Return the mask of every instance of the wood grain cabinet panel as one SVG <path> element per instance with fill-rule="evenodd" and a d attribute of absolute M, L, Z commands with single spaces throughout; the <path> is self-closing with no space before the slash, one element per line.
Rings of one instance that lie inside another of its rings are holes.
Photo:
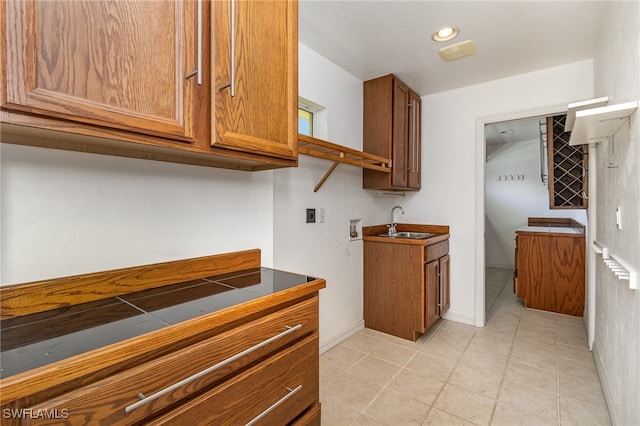
<path fill-rule="evenodd" d="M 40 333 L 44 346 L 29 346 L 35 341 L 29 332 L 20 342 L 13 341 L 14 349 L 33 352 L 34 359 L 2 356 L 12 367 L 0 381 L 0 405 L 3 425 L 141 425 L 154 421 L 175 425 L 244 424 L 271 407 L 259 424 L 281 424 L 320 425 L 319 376 L 319 290 L 327 285 L 324 279 L 272 270 L 269 274 L 260 264 L 260 250 L 244 251 L 152 264 L 7 286 L 2 288 L 3 332 L 16 328 L 41 327 L 49 332 Z M 145 312 L 142 318 L 156 314 L 156 327 L 140 329 L 133 333 L 123 330 L 150 319 L 128 322 L 127 311 L 104 316 L 99 323 L 91 310 L 112 310 L 116 294 L 130 309 Z M 56 323 L 68 316 L 80 323 L 88 322 L 91 328 L 69 327 L 64 332 Z M 63 347 L 63 356 L 51 360 L 43 359 L 42 351 L 55 351 Z M 169 319 L 163 326 L 158 325 L 162 318 Z M 95 343 L 85 347 L 87 338 Z"/>
<path fill-rule="evenodd" d="M 434 244 L 428 245 L 365 241 L 364 246 L 364 318 L 366 327 L 414 341 L 431 327 L 449 308 L 449 248 L 448 239 Z"/>
<path fill-rule="evenodd" d="M 391 159 L 391 173 L 384 173 L 367 169 L 363 169 L 363 188 L 374 189 L 419 190 L 421 185 L 421 98 L 394 75 L 388 75 L 364 82 L 363 91 L 363 151 Z"/>
<path fill-rule="evenodd" d="M 516 239 L 516 269 L 517 285 L 515 290 L 518 297 L 523 298 L 526 307 L 578 316 L 583 316 L 585 293 L 585 248 L 584 235 L 566 234 L 552 232 L 522 232 L 518 231 Z"/>
<path fill-rule="evenodd" d="M 35 411 L 48 409 L 67 410 L 69 424 L 95 424 L 128 425 L 145 419 L 194 395 L 221 380 L 231 376 L 248 365 L 306 335 L 317 333 L 318 325 L 318 313 L 315 308 L 316 300 L 310 299 L 248 323 L 179 351 L 91 384 L 31 408 Z M 127 411 L 127 407 L 139 401 L 138 394 L 149 396 L 225 361 L 275 336 L 280 336 L 264 347 L 252 351 L 228 364 L 222 365 L 199 378 L 137 408 Z M 59 424 L 60 419 L 30 418 L 30 425 L 50 425 Z M 289 333 L 283 334 L 296 325 L 300 327 Z M 217 406 L 218 415 L 225 415 L 224 411 Z M 313 375 L 313 367 L 309 371 Z"/>
<path fill-rule="evenodd" d="M 151 2 L 147 1 L 12 1 L 6 3 L 6 28 L 7 52 L 3 108 L 98 125 L 163 136 L 173 139 L 191 141 L 194 124 L 189 122 L 193 117 L 190 110 L 195 92 L 188 87 L 196 83 L 185 76 L 195 65 L 195 57 L 191 16 L 195 14 L 194 2 L 164 1 Z"/>
<path fill-rule="evenodd" d="M 297 158 L 297 78 L 298 74 L 297 57 L 297 1 L 261 1 L 231 0 L 233 1 L 214 1 L 215 29 L 215 78 L 214 103 L 216 131 L 212 144 L 242 151 L 259 152 L 276 157 Z M 235 24 L 234 30 L 230 28 L 231 19 Z M 234 7 L 233 15 L 231 9 L 232 3 Z"/>
<path fill-rule="evenodd" d="M 264 425 L 279 425 L 288 424 L 300 413 L 312 406 L 316 401 L 319 390 L 318 376 L 313 374 L 319 367 L 318 340 L 317 336 L 307 338 L 291 347 L 273 356 L 259 364 L 174 410 L 168 414 L 148 423 L 149 426 L 198 425 L 247 424 L 257 419 Z"/>
<path fill-rule="evenodd" d="M 297 165 L 298 0 L 276 1 L 246 0 L 219 1 L 201 0 L 194 1 L 166 0 L 159 1 L 127 0 L 116 1 L 9 0 L 0 5 L 3 10 L 1 28 L 6 48 L 1 51 L 0 118 L 3 124 L 3 142 L 253 171 Z"/>

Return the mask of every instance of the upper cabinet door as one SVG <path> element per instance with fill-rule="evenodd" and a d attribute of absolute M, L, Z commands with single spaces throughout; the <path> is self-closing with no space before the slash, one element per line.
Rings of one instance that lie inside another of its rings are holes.
<path fill-rule="evenodd" d="M 192 93 L 193 80 L 187 80 L 187 76 L 196 66 L 196 3 L 179 1 L 140 1 L 124 0 L 58 1 L 44 0 L 38 1 L 10 0 L 6 3 L 6 54 L 3 70 L 6 82 L 3 88 L 2 108 L 51 117 L 189 141 L 192 124 L 185 124 L 185 92 Z"/>
<path fill-rule="evenodd" d="M 363 188 L 385 190 L 419 190 L 421 186 L 421 100 L 419 96 L 395 76 L 391 74 L 363 82 L 363 151 L 391 159 L 391 173 L 386 173 L 367 169 L 363 170 Z"/>
<path fill-rule="evenodd" d="M 297 81 L 298 77 L 297 54 L 297 30 L 298 8 L 297 1 L 233 0 L 214 1 L 214 41 L 215 51 L 213 68 L 215 72 L 213 91 L 215 118 L 215 135 L 212 140 L 212 145 L 248 152 L 260 152 L 264 155 L 293 159 L 297 158 Z"/>
<path fill-rule="evenodd" d="M 411 91 L 409 96 L 408 139 L 407 148 L 409 153 L 406 167 L 407 171 L 407 186 L 412 189 L 421 189 L 421 130 L 421 98 L 415 92 Z"/>
<path fill-rule="evenodd" d="M 399 80 L 394 78 L 393 97 L 393 123 L 392 150 L 391 185 L 397 187 L 407 187 L 408 183 L 407 176 L 410 168 L 409 161 L 409 121 L 410 89 Z"/>

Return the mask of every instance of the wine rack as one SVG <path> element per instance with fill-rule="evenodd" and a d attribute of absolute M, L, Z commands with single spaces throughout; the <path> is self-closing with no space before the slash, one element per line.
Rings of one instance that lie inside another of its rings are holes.
<path fill-rule="evenodd" d="M 587 176 L 588 162 L 588 145 L 569 145 L 570 132 L 564 132 L 565 126 L 566 114 L 547 117 L 547 141 L 549 165 L 549 200 L 551 209 L 586 209 L 588 205 L 588 180 Z"/>

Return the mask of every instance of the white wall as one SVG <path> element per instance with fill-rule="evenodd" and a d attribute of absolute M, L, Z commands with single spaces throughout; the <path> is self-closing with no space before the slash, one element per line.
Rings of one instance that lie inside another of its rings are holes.
<path fill-rule="evenodd" d="M 316 194 L 312 190 L 331 165 L 331 161 L 300 155 L 298 168 L 274 171 L 274 267 L 321 277 L 327 280 L 327 287 L 320 292 L 320 348 L 324 351 L 363 327 L 362 264 L 363 259 L 362 240 L 350 241 L 349 226 L 351 219 L 361 219 L 364 226 L 387 223 L 394 201 L 402 205 L 402 200 L 376 197 L 374 192 L 362 189 L 362 168 L 340 164 Z M 326 138 L 332 142 L 357 149 L 362 149 L 362 82 L 300 43 L 299 48 L 299 95 L 327 108 L 328 132 Z M 326 223 L 305 224 L 305 208 L 325 208 Z"/>
<path fill-rule="evenodd" d="M 577 100 L 591 98 L 593 81 L 592 60 L 586 60 L 562 66 L 529 73 L 423 97 L 423 164 L 422 190 L 408 201 L 406 207 L 411 211 L 422 211 L 421 222 L 449 224 L 451 235 L 450 245 L 451 261 L 451 306 L 447 318 L 479 325 L 484 325 L 484 240 L 483 236 L 484 226 L 484 123 L 534 116 L 547 111 L 557 111 L 559 106 Z"/>
<path fill-rule="evenodd" d="M 486 240 L 485 263 L 491 266 L 514 268 L 515 233 L 516 229 L 526 225 L 528 217 L 558 217 L 571 218 L 586 225 L 586 210 L 549 209 L 549 189 L 541 182 L 539 165 L 540 155 L 539 140 L 535 139 L 503 144 L 488 156 L 485 169 L 485 221 Z M 498 176 L 507 174 L 524 174 L 524 180 L 498 181 Z"/>
<path fill-rule="evenodd" d="M 2 144 L 0 153 L 2 202 L 0 223 L 1 229 L 1 284 L 10 284 L 254 248 L 261 248 L 263 264 L 270 265 L 273 260 L 272 239 L 273 203 L 272 172 L 247 173 L 210 168 L 13 145 Z"/>
<path fill-rule="evenodd" d="M 595 259 L 596 294 L 595 337 L 593 350 L 613 424 L 628 425 L 640 423 L 640 290 L 630 290 L 626 281 L 617 280 L 597 255 Z M 595 175 L 597 182 L 597 204 L 594 221 L 596 229 L 592 229 L 595 238 L 640 272 L 640 112 L 636 111 L 631 120 L 630 140 L 619 135 L 615 141 L 615 158 L 609 155 L 610 142 L 603 143 L 596 149 L 591 151 L 595 157 Z M 594 87 L 596 96 L 609 96 L 609 105 L 640 99 L 640 3 L 636 1 L 611 3 L 609 13 L 604 19 L 598 52 L 594 61 Z M 615 228 L 615 210 L 619 205 L 622 210 L 622 231 Z M 607 168 L 610 159 L 614 159 L 619 168 Z"/>

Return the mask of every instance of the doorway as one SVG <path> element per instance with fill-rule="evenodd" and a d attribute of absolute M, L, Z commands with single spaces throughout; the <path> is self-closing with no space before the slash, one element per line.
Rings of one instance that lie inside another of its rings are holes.
<path fill-rule="evenodd" d="M 477 245 L 476 274 L 479 279 L 476 285 L 476 309 L 483 314 L 483 326 L 492 308 L 502 294 L 513 292 L 513 275 L 515 259 L 515 230 L 526 225 L 528 217 L 570 217 L 587 225 L 587 210 L 558 210 L 549 208 L 549 201 L 546 147 L 546 117 L 567 112 L 559 108 L 535 112 L 478 120 L 478 133 L 482 140 L 477 151 L 479 170 L 477 177 L 480 182 L 477 192 L 482 215 L 483 223 L 479 227 L 481 234 L 477 241 L 482 241 Z"/>
<path fill-rule="evenodd" d="M 485 175 L 485 311 L 488 318 L 501 293 L 513 294 L 513 282 L 515 245 L 514 239 L 516 230 L 527 224 L 527 218 L 547 215 L 548 205 L 546 139 L 546 115 L 489 123 L 485 124 L 485 142 L 486 146 Z"/>

